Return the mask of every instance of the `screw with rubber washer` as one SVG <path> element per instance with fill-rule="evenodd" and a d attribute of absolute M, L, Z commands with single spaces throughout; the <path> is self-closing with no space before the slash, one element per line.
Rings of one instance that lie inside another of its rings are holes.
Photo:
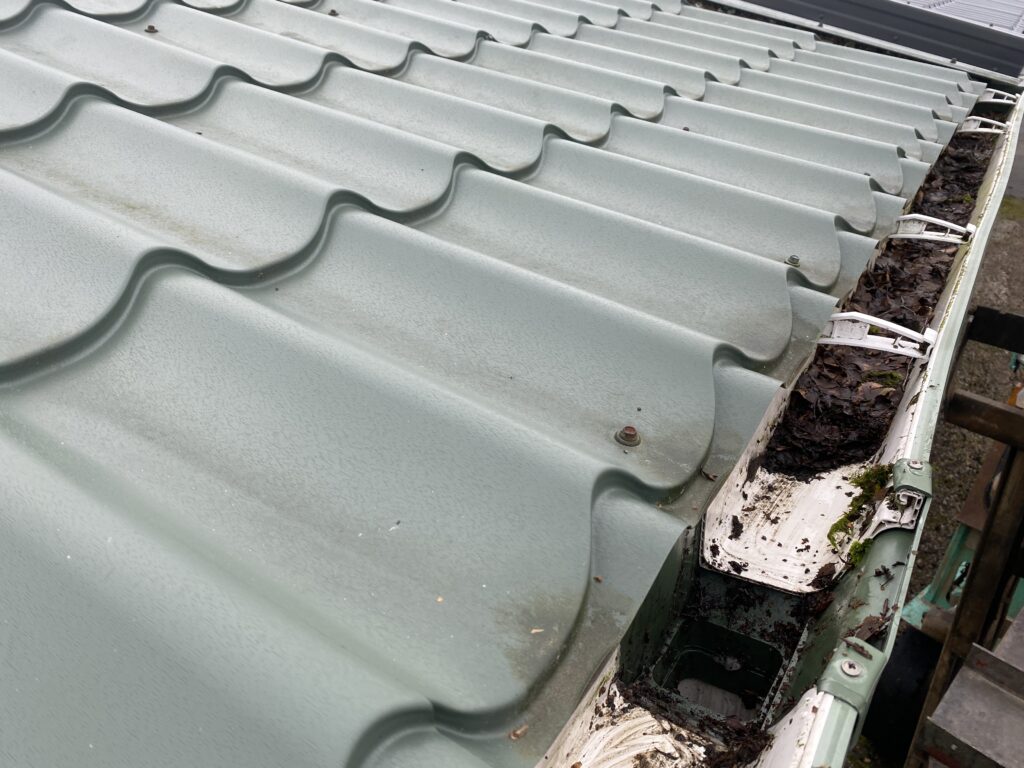
<path fill-rule="evenodd" d="M 616 441 L 623 445 L 631 447 L 639 445 L 641 441 L 639 433 L 635 427 L 631 425 L 627 425 L 618 431 L 615 436 Z"/>

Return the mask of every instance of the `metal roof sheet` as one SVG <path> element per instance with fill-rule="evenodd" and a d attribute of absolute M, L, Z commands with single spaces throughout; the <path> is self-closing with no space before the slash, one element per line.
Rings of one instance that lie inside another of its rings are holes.
<path fill-rule="evenodd" d="M 807 34 L 833 35 L 875 50 L 884 50 L 938 64 L 953 64 L 990 82 L 997 82 L 1016 88 L 1024 63 L 1024 3 L 1020 0 L 716 0 L 716 6 L 797 27 Z"/>
<path fill-rule="evenodd" d="M 714 486 L 700 475 L 732 467 L 781 382 L 790 376 L 980 90 L 959 71 L 819 43 L 810 33 L 669 3 L 499 0 L 324 0 L 305 6 L 265 0 L 185 5 L 158 0 L 3 1 L 0 10 L 0 229 L 6 257 L 0 307 L 0 492 L 5 689 L 0 715 L 11 765 L 533 765 L 565 721 L 600 663 L 620 640 L 685 527 L 694 524 Z M 622 424 L 636 423 L 643 443 L 626 449 L 612 438 Z M 670 512 L 654 502 L 682 491 L 685 502 Z M 531 729 L 514 743 L 504 735 L 525 720 Z"/>
<path fill-rule="evenodd" d="M 905 0 L 908 4 L 941 14 L 951 16 L 1016 34 L 1024 34 L 1024 3 L 1019 0 Z"/>

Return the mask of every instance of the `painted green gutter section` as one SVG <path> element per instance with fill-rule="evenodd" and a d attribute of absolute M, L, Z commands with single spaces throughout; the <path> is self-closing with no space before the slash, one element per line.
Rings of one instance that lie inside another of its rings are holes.
<path fill-rule="evenodd" d="M 938 320 L 938 337 L 925 373 L 913 426 L 905 452 L 907 456 L 927 461 L 930 455 L 936 427 L 940 416 L 947 385 L 953 369 L 961 330 L 964 325 L 973 290 L 1006 187 L 1012 167 L 1024 113 L 1019 103 L 1008 120 L 1008 132 L 1001 138 L 981 191 L 974 221 L 978 229 L 971 241 L 962 247 L 959 254 L 960 263 L 947 286 L 945 308 Z M 869 659 L 841 644 L 821 679 L 818 687 L 833 694 L 836 699 L 829 711 L 823 738 L 814 755 L 812 766 L 840 768 L 860 727 L 880 675 L 891 654 L 896 639 L 899 621 L 891 621 L 883 653 L 860 646 L 874 657 Z M 922 508 L 898 592 L 897 606 L 905 603 L 917 550 L 930 506 L 929 498 Z M 859 663 L 865 672 L 855 679 L 843 674 L 839 666 L 847 660 Z M 900 531 L 887 533 L 876 541 L 876 549 L 883 538 L 906 537 L 908 533 Z M 867 562 L 864 569 L 873 568 L 873 562 Z"/>

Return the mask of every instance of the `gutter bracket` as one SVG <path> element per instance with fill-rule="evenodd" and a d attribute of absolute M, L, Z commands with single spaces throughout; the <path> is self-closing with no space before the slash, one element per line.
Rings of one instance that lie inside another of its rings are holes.
<path fill-rule="evenodd" d="M 867 642 L 853 636 L 839 641 L 837 648 L 817 683 L 817 690 L 828 693 L 857 710 L 862 716 L 866 713 L 879 678 L 887 660 L 887 655 Z"/>
<path fill-rule="evenodd" d="M 1001 135 L 1005 133 L 1008 127 L 1006 123 L 986 118 L 975 116 L 969 116 L 964 121 L 956 133 L 963 134 L 984 134 Z"/>
<path fill-rule="evenodd" d="M 866 538 L 872 538 L 883 531 L 896 528 L 913 529 L 916 525 L 921 512 L 932 495 L 932 466 L 926 462 L 902 458 L 893 463 L 893 470 L 891 492 L 879 506 L 874 516 Z"/>
<path fill-rule="evenodd" d="M 896 218 L 897 227 L 895 232 L 890 235 L 890 239 L 925 240 L 959 245 L 969 241 L 976 230 L 976 226 L 972 224 L 960 226 L 938 218 L 919 214 L 908 214 Z"/>
<path fill-rule="evenodd" d="M 1010 106 L 1014 105 L 1018 102 L 1019 96 L 1009 92 L 993 88 L 987 88 L 979 98 L 977 103 L 984 104 L 1006 105 Z"/>
<path fill-rule="evenodd" d="M 927 329 L 921 334 L 889 321 L 858 312 L 840 312 L 832 315 L 822 337 L 816 343 L 846 346 L 852 346 L 896 354 L 918 359 L 926 359 L 930 346 L 936 341 L 937 333 L 932 329 Z M 895 337 L 875 335 L 870 332 L 873 328 L 884 330 L 895 335 Z"/>

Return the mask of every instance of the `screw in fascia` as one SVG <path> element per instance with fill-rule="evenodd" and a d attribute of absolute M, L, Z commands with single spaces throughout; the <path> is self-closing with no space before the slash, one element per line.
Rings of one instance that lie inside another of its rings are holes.
<path fill-rule="evenodd" d="M 800 263 L 800 257 L 794 254 L 792 254 L 786 258 L 786 264 L 795 267 L 799 267 Z"/>
<path fill-rule="evenodd" d="M 923 469 L 923 462 L 916 460 L 909 460 L 907 463 L 908 468 L 915 470 L 919 470 Z"/>
<path fill-rule="evenodd" d="M 844 659 L 841 663 L 840 667 L 842 672 L 846 675 L 853 678 L 860 677 L 863 673 L 863 667 L 857 662 L 851 659 Z"/>
<path fill-rule="evenodd" d="M 619 443 L 626 446 L 633 447 L 639 445 L 641 440 L 638 430 L 633 425 L 628 425 L 621 428 L 615 435 L 615 440 Z"/>

